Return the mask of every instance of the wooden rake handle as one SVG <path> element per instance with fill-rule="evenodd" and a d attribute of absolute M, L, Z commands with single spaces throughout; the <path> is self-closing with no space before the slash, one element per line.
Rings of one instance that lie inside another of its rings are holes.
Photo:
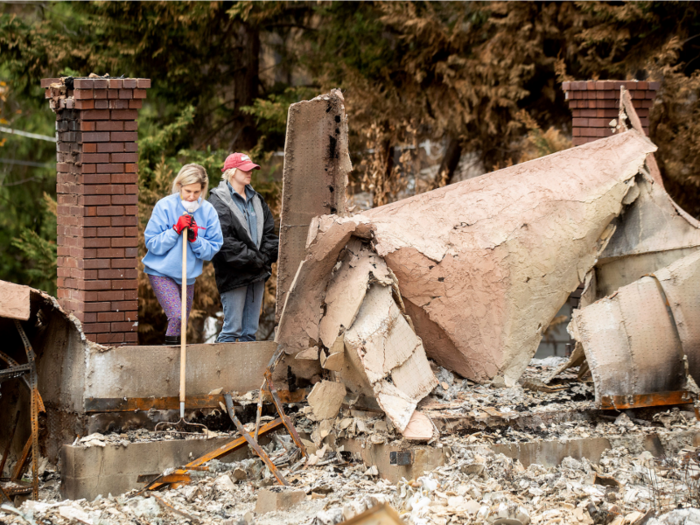
<path fill-rule="evenodd" d="M 184 420 L 184 416 L 186 393 L 186 354 L 187 322 L 187 245 L 188 227 L 182 230 L 183 241 L 182 260 L 182 280 L 181 303 L 181 342 L 180 365 L 180 390 L 179 395 L 180 399 L 180 417 Z"/>

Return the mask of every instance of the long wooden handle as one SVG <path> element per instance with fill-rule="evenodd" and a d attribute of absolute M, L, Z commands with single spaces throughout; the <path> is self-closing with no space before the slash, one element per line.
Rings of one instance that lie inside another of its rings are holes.
<path fill-rule="evenodd" d="M 185 392 L 186 378 L 186 341 L 187 319 L 187 258 L 188 228 L 184 228 L 182 231 L 183 246 L 182 257 L 182 281 L 181 304 L 181 344 L 180 367 L 180 416 L 184 419 L 185 400 L 186 396 Z"/>

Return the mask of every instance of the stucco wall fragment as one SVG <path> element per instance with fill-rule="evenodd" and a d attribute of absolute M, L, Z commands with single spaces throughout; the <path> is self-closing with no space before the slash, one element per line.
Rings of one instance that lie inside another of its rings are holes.
<path fill-rule="evenodd" d="M 30 316 L 30 294 L 31 288 L 3 281 L 0 281 L 0 317 L 21 320 L 28 320 Z"/>
<path fill-rule="evenodd" d="M 609 224 L 622 211 L 624 198 L 633 202 L 637 175 L 655 146 L 634 129 L 630 131 L 374 209 L 352 217 L 323 217 L 311 225 L 308 253 L 289 294 L 276 340 L 293 354 L 320 340 L 318 328 L 331 271 L 345 242 L 362 226 L 362 238 L 371 235 L 373 248 L 394 273 L 407 310 L 429 356 L 447 368 L 480 383 L 495 379 L 513 385 L 536 351 L 542 333 L 563 304 L 590 271 L 615 229 Z"/>
<path fill-rule="evenodd" d="M 308 101 L 303 101 L 289 106 L 283 174 L 283 193 L 280 224 L 280 251 L 278 265 L 277 298 L 277 317 L 279 318 L 288 291 L 291 286 L 298 267 L 305 255 L 305 243 L 308 227 L 314 217 L 326 214 L 345 214 L 347 175 L 352 168 L 348 151 L 348 130 L 343 97 L 338 89 Z"/>
<path fill-rule="evenodd" d="M 629 395 L 681 390 L 684 384 L 683 352 L 672 320 L 667 313 L 661 290 L 654 278 L 645 277 L 640 280 L 622 288 L 612 297 L 602 299 L 584 309 L 574 311 L 571 332 L 577 340 L 581 342 L 595 383 L 596 400 L 599 404 L 602 396 Z"/>

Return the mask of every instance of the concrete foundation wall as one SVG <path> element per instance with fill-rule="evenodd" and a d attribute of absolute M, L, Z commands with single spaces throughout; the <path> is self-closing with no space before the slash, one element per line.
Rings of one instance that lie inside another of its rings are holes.
<path fill-rule="evenodd" d="M 177 398 L 179 391 L 179 347 L 149 346 L 104 347 L 87 341 L 75 318 L 66 315 L 54 300 L 47 295 L 33 292 L 31 296 L 31 317 L 23 325 L 36 354 L 39 390 L 46 407 L 46 431 L 40 435 L 41 454 L 53 462 L 57 461 L 61 446 L 74 441 L 76 435 L 85 435 L 98 424 L 86 414 L 97 406 L 107 406 L 116 399 L 131 398 Z M 258 389 L 262 383 L 263 373 L 276 347 L 274 341 L 188 346 L 187 391 L 188 399 L 205 396 L 215 389 L 241 392 Z M 10 447 L 9 464 L 17 458 L 30 435 L 29 404 L 28 388 L 19 379 L 3 382 L 0 400 L 0 420 L 7 423 L 0 426 L 0 451 L 5 449 L 16 416 L 19 411 L 18 426 Z M 11 357 L 22 363 L 26 362 L 23 346 L 13 320 L 0 317 L 0 333 Z M 280 364 L 276 373 L 277 386 L 284 390 L 287 368 Z M 109 424 L 115 413 L 111 412 L 111 418 L 102 418 Z M 88 402 L 94 408 L 88 411 Z"/>
<path fill-rule="evenodd" d="M 88 448 L 67 445 L 62 448 L 60 457 L 61 479 L 61 493 L 63 498 L 92 500 L 98 495 L 116 495 L 144 486 L 137 481 L 139 476 L 144 475 L 154 477 L 162 473 L 165 469 L 182 466 L 190 461 L 230 442 L 233 438 L 227 437 L 208 440 L 179 440 L 137 443 L 132 443 L 126 447 L 109 445 L 102 447 L 97 446 Z M 249 456 L 248 448 L 243 448 L 223 458 L 227 462 L 240 460 Z"/>
<path fill-rule="evenodd" d="M 594 463 L 598 463 L 604 451 L 616 447 L 625 446 L 631 453 L 638 454 L 646 450 L 656 457 L 666 454 L 672 454 L 684 446 L 696 446 L 700 441 L 700 433 L 692 430 L 664 435 L 636 433 L 612 438 L 587 438 L 566 440 L 536 441 L 513 444 L 490 444 L 487 448 L 518 461 L 526 468 L 533 463 L 548 467 L 558 466 L 564 458 L 571 457 L 578 460 L 585 458 Z M 408 480 L 417 478 L 423 474 L 446 463 L 452 453 L 449 447 L 438 448 L 426 446 L 412 446 L 374 445 L 355 439 L 342 439 L 338 444 L 343 446 L 345 450 L 359 455 L 367 466 L 376 466 L 381 477 L 395 483 L 404 478 Z M 413 456 L 411 464 L 403 466 L 390 464 L 390 452 L 411 451 Z M 483 449 L 486 445 L 474 445 L 466 448 Z"/>
<path fill-rule="evenodd" d="M 179 391 L 180 348 L 163 346 L 112 347 L 107 351 L 91 350 L 87 356 L 84 392 L 84 398 L 116 398 L 120 397 L 135 398 L 177 396 Z M 276 347 L 273 341 L 188 345 L 186 389 L 188 395 L 205 395 L 215 389 L 242 391 L 258 389 L 262 382 L 263 374 Z"/>

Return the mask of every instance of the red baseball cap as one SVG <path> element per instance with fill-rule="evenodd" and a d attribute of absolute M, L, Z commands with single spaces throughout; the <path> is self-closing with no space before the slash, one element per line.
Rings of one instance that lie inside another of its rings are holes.
<path fill-rule="evenodd" d="M 260 166 L 252 162 L 249 156 L 245 154 L 239 153 L 235 153 L 230 155 L 226 158 L 222 172 L 224 172 L 230 169 L 237 168 L 243 171 L 249 171 L 253 169 L 260 169 Z"/>

